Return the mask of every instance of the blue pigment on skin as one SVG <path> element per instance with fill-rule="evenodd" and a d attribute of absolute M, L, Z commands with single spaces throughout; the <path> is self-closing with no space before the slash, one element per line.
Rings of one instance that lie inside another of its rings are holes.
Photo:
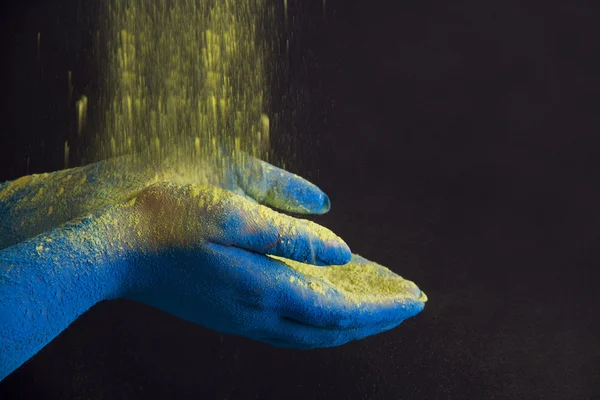
<path fill-rule="evenodd" d="M 100 227 L 93 219 L 86 219 L 74 224 L 68 224 L 47 234 L 30 239 L 0 251 L 0 380 L 2 379 L 41 349 L 79 316 L 99 301 L 115 296 L 121 279 L 119 266 L 110 266 L 108 252 L 105 244 L 110 242 L 98 234 Z"/>

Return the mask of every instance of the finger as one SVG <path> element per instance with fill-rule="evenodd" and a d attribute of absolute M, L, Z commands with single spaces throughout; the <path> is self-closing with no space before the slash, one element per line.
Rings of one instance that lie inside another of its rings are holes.
<path fill-rule="evenodd" d="M 325 348 L 339 346 L 357 340 L 382 333 L 401 324 L 403 320 L 390 323 L 373 324 L 369 326 L 359 328 L 343 329 L 327 329 L 300 324 L 294 321 L 288 320 L 282 320 L 272 334 L 260 335 L 254 339 L 256 339 L 275 346 L 284 348 L 305 349 Z"/>
<path fill-rule="evenodd" d="M 237 181 L 239 186 L 251 197 L 260 203 L 285 211 L 302 214 L 324 214 L 330 210 L 330 201 L 327 195 L 320 190 L 317 186 L 294 174 L 252 157 L 248 157 L 246 161 L 237 166 Z"/>
<path fill-rule="evenodd" d="M 215 187 L 197 192 L 204 198 L 200 202 L 204 211 L 209 213 L 209 223 L 202 229 L 208 233 L 208 239 L 216 243 L 239 247 L 262 254 L 273 255 L 305 263 L 319 265 L 344 264 L 351 260 L 351 253 L 346 243 L 331 231 L 310 221 L 299 219 L 276 212 L 267 207 L 253 203 L 243 197 Z"/>
<path fill-rule="evenodd" d="M 413 317 L 424 309 L 424 303 L 413 298 L 408 298 L 379 303 L 371 302 L 357 303 L 341 295 L 339 299 L 332 293 L 319 294 L 311 293 L 305 287 L 290 291 L 287 299 L 283 302 L 282 313 L 288 320 L 304 325 L 333 330 L 366 328 L 376 325 L 386 326 Z"/>

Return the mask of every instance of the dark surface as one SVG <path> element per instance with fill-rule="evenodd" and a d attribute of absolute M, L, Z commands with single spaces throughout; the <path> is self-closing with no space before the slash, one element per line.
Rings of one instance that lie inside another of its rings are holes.
<path fill-rule="evenodd" d="M 379 262 L 419 284 L 431 299 L 423 313 L 390 332 L 338 348 L 312 351 L 286 351 L 241 338 L 219 335 L 139 304 L 111 301 L 94 307 L 30 361 L 0 384 L 0 398 L 87 399 L 209 398 L 222 399 L 596 399 L 600 397 L 600 341 L 598 280 L 599 166 L 599 4 L 592 2 L 474 1 L 329 1 L 324 20 L 320 3 L 296 5 L 290 83 L 298 88 L 295 101 L 303 105 L 286 124 L 294 126 L 299 152 L 295 170 L 313 180 L 332 196 L 333 210 L 317 220 L 347 239 L 353 251 Z M 86 71 L 86 34 L 72 34 L 76 12 L 53 1 L 39 4 L 28 0 L 2 12 L 3 107 L 0 146 L 3 158 L 0 179 L 62 167 L 61 145 L 73 132 L 72 104 L 66 98 L 66 70 Z M 36 60 L 36 33 L 41 30 L 49 42 L 43 57 L 44 77 Z M 78 77 L 75 91 L 87 93 L 94 88 L 92 68 Z M 72 22 L 60 22 L 57 15 L 68 15 Z"/>

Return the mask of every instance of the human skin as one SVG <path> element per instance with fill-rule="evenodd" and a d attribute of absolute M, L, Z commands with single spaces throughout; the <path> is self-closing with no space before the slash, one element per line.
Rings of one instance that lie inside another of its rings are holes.
<path fill-rule="evenodd" d="M 257 160 L 249 159 L 229 167 L 228 177 L 215 179 L 169 171 L 159 168 L 140 172 L 121 158 L 85 167 L 17 180 L 0 186 L 0 318 L 0 381 L 47 344 L 79 316 L 100 301 L 122 298 L 143 302 L 185 319 L 224 333 L 240 335 L 283 347 L 308 348 L 336 346 L 390 329 L 423 309 L 417 287 L 401 302 L 354 304 L 334 290 L 323 294 L 310 289 L 303 275 L 267 255 L 271 255 L 330 268 L 349 262 L 352 256 L 347 245 L 330 231 L 311 222 L 281 214 L 268 207 L 301 213 L 323 213 L 329 210 L 329 200 L 317 187 L 298 177 Z"/>

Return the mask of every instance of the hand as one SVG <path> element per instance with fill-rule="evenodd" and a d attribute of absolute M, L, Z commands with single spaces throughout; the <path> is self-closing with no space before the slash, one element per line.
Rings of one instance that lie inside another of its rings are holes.
<path fill-rule="evenodd" d="M 350 262 L 342 266 L 320 267 L 272 256 L 288 267 L 282 271 L 285 280 L 289 280 L 289 288 L 281 288 L 296 299 L 296 306 L 286 310 L 283 319 L 302 324 L 313 329 L 308 330 L 300 342 L 287 339 L 271 338 L 267 342 L 281 346 L 306 348 L 335 346 L 390 330 L 405 320 L 416 315 L 423 310 L 427 297 L 413 282 L 406 280 L 384 267 L 357 255 L 353 255 Z"/>
<path fill-rule="evenodd" d="M 311 222 L 286 216 L 235 194 L 212 186 L 159 184 L 143 191 L 121 208 L 119 215 L 121 225 L 131 226 L 131 236 L 116 235 L 127 242 L 129 256 L 121 258 L 128 265 L 116 265 L 111 268 L 128 269 L 127 277 L 118 295 L 148 304 L 190 321 L 224 333 L 236 334 L 284 347 L 304 348 L 336 346 L 390 329 L 422 310 L 425 298 L 414 284 L 404 280 L 382 267 L 357 256 L 346 266 L 310 266 L 348 263 L 351 256 L 347 245 L 330 231 Z M 355 278 L 370 278 L 372 287 L 363 287 L 363 294 L 348 285 L 343 276 Z M 388 293 L 377 292 L 378 287 L 388 288 Z M 274 259 L 265 255 L 283 257 Z"/>

